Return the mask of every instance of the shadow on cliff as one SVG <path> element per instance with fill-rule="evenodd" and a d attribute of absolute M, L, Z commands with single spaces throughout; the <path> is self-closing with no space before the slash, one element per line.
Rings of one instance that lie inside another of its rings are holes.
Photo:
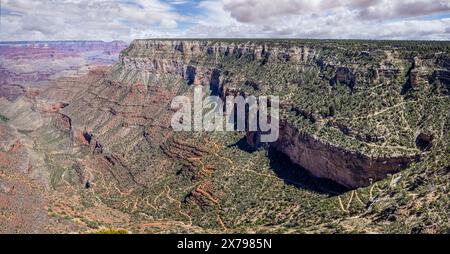
<path fill-rule="evenodd" d="M 249 153 L 253 153 L 255 150 L 249 145 L 248 144 L 245 137 L 244 137 L 232 145 L 228 146 L 231 147 L 236 147 L 241 150 Z"/>
<path fill-rule="evenodd" d="M 291 161 L 288 156 L 271 147 L 266 147 L 263 149 L 267 149 L 271 167 L 275 174 L 287 184 L 292 185 L 300 189 L 303 189 L 330 196 L 336 196 L 349 191 L 349 189 L 331 180 L 316 177 L 300 166 L 292 162 Z M 238 148 L 249 153 L 253 153 L 255 150 L 249 145 L 244 137 L 231 146 Z"/>
<path fill-rule="evenodd" d="M 278 177 L 284 180 L 286 184 L 295 186 L 295 187 L 308 190 L 322 194 L 330 196 L 334 196 L 339 195 L 348 191 L 347 188 L 333 181 L 326 179 L 316 177 L 311 174 L 306 170 L 300 166 L 291 162 L 288 156 L 280 152 L 275 149 L 270 147 L 268 150 L 268 155 L 270 162 L 271 167 Z"/>

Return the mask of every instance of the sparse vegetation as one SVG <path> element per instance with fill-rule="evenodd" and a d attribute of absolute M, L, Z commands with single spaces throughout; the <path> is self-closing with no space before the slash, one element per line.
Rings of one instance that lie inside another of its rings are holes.
<path fill-rule="evenodd" d="M 123 229 L 114 229 L 108 228 L 110 229 L 102 229 L 95 232 L 95 234 L 128 234 L 129 232 L 127 230 Z"/>
<path fill-rule="evenodd" d="M 120 225 L 132 232 L 159 233 L 163 232 L 298 233 L 324 232 L 329 233 L 445 233 L 449 229 L 450 100 L 446 85 L 437 79 L 432 82 L 435 69 L 442 68 L 450 52 L 447 42 L 428 42 L 303 40 L 297 41 L 269 40 L 260 42 L 271 48 L 278 47 L 278 53 L 267 59 L 248 50 L 241 54 L 216 55 L 203 53 L 189 56 L 190 64 L 201 66 L 204 85 L 207 90 L 211 68 L 220 68 L 224 87 L 229 91 L 257 95 L 279 95 L 282 102 L 281 117 L 299 130 L 350 152 L 357 151 L 371 158 L 420 154 L 420 160 L 412 163 L 404 170 L 359 189 L 349 190 L 330 181 L 314 177 L 306 170 L 291 162 L 288 157 L 272 149 L 251 150 L 243 132 L 172 132 L 168 124 L 172 112 L 168 106 L 173 96 L 192 92 L 176 66 L 164 66 L 165 70 L 149 68 L 154 59 L 161 59 L 164 54 L 158 55 L 147 47 L 130 47 L 121 54 L 140 62 L 127 66 L 116 64 L 103 76 L 91 76 L 81 81 L 67 81 L 66 89 L 84 85 L 64 110 L 74 124 L 70 134 L 55 130 L 53 121 L 43 122 L 43 126 L 25 133 L 37 155 L 45 155 L 43 163 L 30 170 L 45 168 L 52 191 L 60 195 L 51 200 L 60 208 L 55 219 L 78 218 L 77 230 L 104 234 L 129 233 L 125 229 L 102 228 Z M 401 94 L 414 57 L 420 58 L 420 79 L 417 86 Z M 421 133 L 433 137 L 432 146 L 427 150 L 417 146 L 417 136 Z M 295 56 L 286 56 L 285 51 L 293 46 L 305 47 Z M 170 64 L 186 58 L 178 51 L 170 53 Z M 75 132 L 89 130 L 93 138 L 88 142 Z M 337 68 L 343 68 L 343 75 L 356 82 L 336 78 Z M 208 45 L 223 45 L 222 40 L 211 40 Z M 86 179 L 93 183 L 91 188 L 85 188 Z M 236 40 L 235 45 L 249 42 Z M 134 69 L 137 65 L 150 69 Z"/>

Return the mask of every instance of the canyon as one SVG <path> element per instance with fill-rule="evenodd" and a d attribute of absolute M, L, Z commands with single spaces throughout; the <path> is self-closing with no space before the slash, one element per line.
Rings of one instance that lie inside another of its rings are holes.
<path fill-rule="evenodd" d="M 23 94 L 26 86 L 30 86 L 42 84 L 62 76 L 79 76 L 87 73 L 92 68 L 100 66 L 105 66 L 113 63 L 117 60 L 119 53 L 128 45 L 121 41 L 106 42 L 100 41 L 25 41 L 21 42 L 0 42 L 0 95 L 7 98 L 14 99 Z"/>
<path fill-rule="evenodd" d="M 450 85 L 448 77 L 450 62 L 449 54 L 450 46 L 447 42 L 405 42 L 309 40 L 134 40 L 126 49 L 124 43 L 79 42 L 0 45 L 1 62 L 0 125 L 0 190 L 0 232 L 96 232 L 106 229 L 122 229 L 137 233 L 186 232 L 276 232 L 281 233 L 344 232 L 442 232 L 448 229 L 448 192 Z M 202 87 L 205 94 L 225 97 L 229 95 L 276 95 L 280 97 L 280 137 L 276 143 L 259 143 L 260 132 L 173 132 L 169 122 L 175 110 L 169 106 L 176 95 L 192 96 L 194 87 Z M 425 217 L 437 218 L 434 223 L 424 224 Z M 60 68 L 52 68 L 58 61 L 66 63 Z"/>
<path fill-rule="evenodd" d="M 248 86 L 258 94 L 269 95 L 261 93 L 259 86 L 256 81 L 248 80 L 242 85 L 232 79 L 230 71 L 223 67 L 220 59 L 227 57 L 239 59 L 243 58 L 258 65 L 286 65 L 293 64 L 300 68 L 305 68 L 330 69 L 332 74 L 328 79 L 331 87 L 337 84 L 345 84 L 352 92 L 357 84 L 356 75 L 362 76 L 367 73 L 375 73 L 375 79 L 395 78 L 384 74 L 393 72 L 400 76 L 402 70 L 398 68 L 387 67 L 375 68 L 366 68 L 358 66 L 354 72 L 356 64 L 339 66 L 337 63 L 324 61 L 318 57 L 324 48 L 311 46 L 281 45 L 266 43 L 240 43 L 216 41 L 211 42 L 201 41 L 145 41 L 136 40 L 121 56 L 120 61 L 122 70 L 115 71 L 121 76 L 130 75 L 136 78 L 138 82 L 147 83 L 152 73 L 177 75 L 184 78 L 189 85 L 196 85 L 209 86 L 212 94 L 220 95 L 222 99 L 231 94 L 241 94 Z M 366 155 L 357 151 L 348 151 L 345 146 L 334 145 L 327 141 L 316 138 L 307 133 L 301 134 L 304 138 L 299 138 L 298 134 L 299 130 L 287 122 L 280 130 L 281 140 L 274 145 L 276 149 L 288 154 L 292 160 L 311 172 L 315 176 L 331 179 L 349 188 L 355 188 L 365 186 L 372 182 L 383 178 L 389 173 L 394 173 L 404 168 L 410 163 L 419 159 L 419 153 L 403 152 L 397 156 L 372 154 Z M 258 139 L 258 133 L 247 135 L 248 142 L 257 147 L 253 141 Z M 417 71 L 409 72 L 408 82 L 413 79 L 417 87 Z M 435 73 L 420 73 L 427 79 L 432 79 Z M 416 69 L 417 56 L 412 61 L 412 69 Z M 358 84 L 366 81 L 358 77 Z M 449 83 L 444 81 L 443 85 L 448 89 Z M 395 59 L 399 61 L 411 61 L 410 59 Z M 316 112 L 307 112 L 302 115 L 311 115 Z M 233 74 L 245 76 L 245 72 Z M 364 51 L 366 56 L 372 52 Z M 377 81 L 370 79 L 370 84 Z M 125 70 L 127 74 L 119 74 Z M 255 94 L 247 91 L 247 95 Z M 209 58 L 215 61 L 203 60 Z"/>

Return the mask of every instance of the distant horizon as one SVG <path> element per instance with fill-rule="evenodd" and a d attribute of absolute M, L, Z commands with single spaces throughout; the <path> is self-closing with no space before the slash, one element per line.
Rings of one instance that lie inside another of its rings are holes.
<path fill-rule="evenodd" d="M 124 43 L 129 44 L 137 40 L 150 40 L 159 41 L 157 40 L 165 41 L 163 40 L 170 41 L 185 41 L 183 40 L 190 41 L 205 41 L 212 40 L 219 41 L 223 40 L 224 41 L 228 40 L 231 41 L 235 40 L 244 41 L 257 41 L 255 40 L 264 41 L 326 41 L 357 41 L 380 42 L 441 42 L 445 43 L 446 42 L 450 43 L 450 39 L 444 40 L 418 39 L 355 39 L 351 39 L 315 38 L 236 38 L 182 38 L 172 37 L 174 38 L 141 38 L 133 39 L 130 41 L 126 41 L 117 39 L 109 40 L 82 39 L 70 40 L 72 39 L 52 40 L 0 40 L 0 44 L 21 43 L 39 43 L 72 42 L 100 42 L 107 43 L 120 42 Z"/>

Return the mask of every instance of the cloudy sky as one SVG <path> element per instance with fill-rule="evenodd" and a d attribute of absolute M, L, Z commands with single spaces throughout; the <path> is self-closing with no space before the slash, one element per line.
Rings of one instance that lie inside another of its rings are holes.
<path fill-rule="evenodd" d="M 287 38 L 352 38 L 375 39 L 417 39 L 450 40 L 450 0 L 236 0 L 64 0 L 1 0 L 0 40 L 51 40 L 84 39 L 121 40 L 130 41 L 135 38 L 202 37 L 253 37 L 264 38 L 268 37 Z"/>

